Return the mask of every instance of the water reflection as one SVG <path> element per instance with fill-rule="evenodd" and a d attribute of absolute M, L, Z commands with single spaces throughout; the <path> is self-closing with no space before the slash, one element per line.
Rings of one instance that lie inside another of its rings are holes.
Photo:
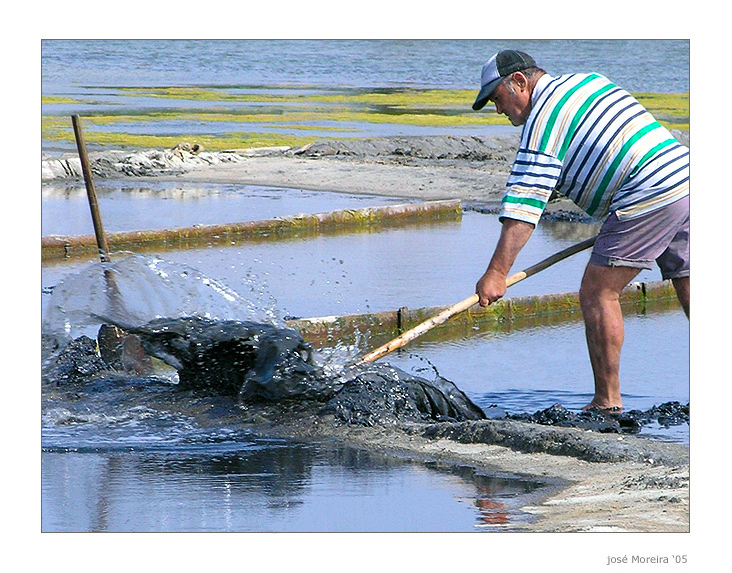
<path fill-rule="evenodd" d="M 96 186 L 100 210 L 104 215 L 105 230 L 109 232 L 186 227 L 196 225 L 221 224 L 270 219 L 283 216 L 410 202 L 403 199 L 277 188 L 261 186 L 150 181 L 142 184 L 100 178 Z M 86 192 L 83 182 L 44 183 L 42 187 L 42 235 L 72 235 L 93 233 Z"/>
<path fill-rule="evenodd" d="M 42 387 L 42 530 L 46 531 L 468 531 L 503 514 L 504 526 L 517 526 L 529 518 L 520 511 L 530 497 L 541 494 L 545 485 L 520 476 L 480 474 L 469 468 L 454 469 L 444 464 L 428 464 L 324 442 L 299 442 L 278 438 L 264 439 L 250 433 L 233 398 L 193 395 L 174 385 L 133 377 L 60 385 L 45 383 Z"/>
<path fill-rule="evenodd" d="M 544 482 L 531 478 L 522 478 L 480 474 L 472 468 L 462 466 L 443 470 L 458 476 L 467 483 L 471 483 L 475 488 L 473 495 L 466 499 L 477 510 L 475 528 L 482 528 L 499 527 L 505 529 L 520 522 L 526 521 L 531 518 L 526 514 L 515 515 L 515 508 L 517 502 L 521 506 L 527 505 L 537 494 L 539 489 L 543 488 L 546 496 L 546 488 L 556 486 L 557 483 Z"/>
<path fill-rule="evenodd" d="M 238 452 L 202 453 L 163 451 L 89 452 L 85 453 L 45 451 L 42 457 L 42 531 L 291 531 L 314 532 L 346 531 L 469 531 L 516 526 L 531 519 L 519 510 L 552 484 L 516 477 L 479 475 L 471 468 L 446 469 L 437 464 L 424 464 L 350 448 L 334 448 L 321 444 L 308 445 L 280 442 L 251 448 L 244 446 Z"/>

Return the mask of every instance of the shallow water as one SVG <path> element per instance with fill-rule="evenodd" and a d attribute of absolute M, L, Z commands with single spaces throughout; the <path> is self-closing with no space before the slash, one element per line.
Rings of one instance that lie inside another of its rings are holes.
<path fill-rule="evenodd" d="M 239 293 L 275 310 L 282 317 L 309 317 L 396 310 L 404 306 L 415 308 L 444 305 L 462 300 L 474 292 L 475 283 L 483 272 L 500 233 L 500 224 L 495 216 L 466 211 L 459 222 L 434 223 L 331 236 L 327 235 L 262 243 L 245 243 L 161 252 L 161 258 L 186 264 L 227 285 Z M 542 223 L 515 263 L 514 272 L 532 265 L 558 251 L 591 236 L 594 230 L 593 226 L 568 223 Z M 511 287 L 506 295 L 512 297 L 577 291 L 590 252 L 583 252 Z M 195 205 L 212 222 L 230 222 L 241 219 L 215 197 L 200 197 Z M 44 264 L 43 286 L 53 285 L 65 275 L 89 263 Z M 126 217 L 125 212 L 116 210 L 105 216 L 105 228 L 133 228 L 134 222 L 119 223 L 117 217 Z M 166 227 L 175 227 L 191 221 L 172 207 L 163 221 Z M 163 210 L 168 201 L 149 197 L 142 208 L 154 212 Z M 308 195 L 314 199 L 312 209 L 303 208 L 307 213 L 322 209 L 325 193 Z M 661 279 L 658 270 L 641 272 L 636 280 L 651 281 Z M 267 193 L 279 193 L 284 206 L 290 191 L 269 189 Z M 372 206 L 389 203 L 378 198 L 371 202 Z M 335 197 L 330 204 L 337 205 L 341 199 Z M 62 233 L 66 224 L 57 227 Z M 282 215 L 295 214 L 293 209 Z M 87 208 L 79 202 L 78 209 Z"/>
<path fill-rule="evenodd" d="M 484 478 L 474 481 L 406 462 L 399 464 L 387 459 L 377 459 L 362 452 L 347 452 L 340 455 L 363 459 L 351 467 L 344 467 L 341 460 L 315 460 L 296 477 L 283 476 L 279 467 L 258 468 L 250 453 L 226 454 L 212 458 L 210 454 L 183 453 L 179 454 L 126 452 L 111 454 L 46 453 L 43 457 L 43 531 L 134 531 L 341 532 L 419 532 L 474 531 L 478 529 L 509 529 L 528 518 L 516 510 L 534 484 L 517 479 Z M 309 449 L 322 456 L 324 449 L 316 445 L 288 447 L 288 456 L 298 457 L 294 450 Z M 58 475 L 74 477 L 74 483 L 59 481 Z M 481 493 L 483 487 L 497 489 L 494 495 Z"/>
<path fill-rule="evenodd" d="M 451 380 L 483 409 L 496 405 L 510 413 L 533 412 L 558 404 L 577 412 L 593 398 L 593 378 L 585 341 L 584 327 L 579 318 L 574 322 L 502 333 L 477 331 L 473 336 L 440 341 L 417 340 L 405 350 L 398 351 L 386 359 L 394 365 L 408 371 L 437 369 L 441 375 Z M 645 314 L 625 313 L 626 336 L 621 363 L 621 387 L 625 411 L 645 410 L 665 402 L 677 401 L 685 404 L 689 402 L 689 323 L 683 312 L 678 310 Z M 654 426 L 642 427 L 641 436 L 689 444 L 689 424 L 665 428 Z"/>
<path fill-rule="evenodd" d="M 143 184 L 132 181 L 97 179 L 95 185 L 100 211 L 103 215 L 104 229 L 108 232 L 155 229 L 239 222 L 268 219 L 289 215 L 324 212 L 345 209 L 358 209 L 377 205 L 400 204 L 408 202 L 404 199 L 277 188 L 247 185 L 195 184 L 182 184 L 178 182 L 150 181 Z M 66 183 L 43 184 L 41 209 L 42 235 L 73 235 L 94 233 L 84 182 L 70 181 Z"/>
<path fill-rule="evenodd" d="M 123 531 L 354 532 L 443 532 L 508 530 L 531 518 L 519 510 L 548 484 L 514 476 L 480 475 L 470 468 L 448 468 L 319 444 L 300 444 L 274 440 L 253 440 L 222 447 L 215 444 L 188 445 L 179 449 L 134 448 L 84 451 L 44 451 L 42 462 L 42 531 Z"/>
<path fill-rule="evenodd" d="M 396 115 L 393 123 L 361 121 L 333 122 L 327 120 L 274 122 L 219 122 L 186 115 L 207 110 L 270 112 L 278 117 L 301 102 L 277 102 L 276 95 L 305 97 L 339 94 L 357 95 L 365 89 L 380 91 L 438 88 L 478 90 L 481 67 L 494 52 L 508 47 L 527 51 L 551 74 L 597 71 L 632 92 L 689 92 L 689 40 L 220 40 L 43 40 L 42 45 L 42 95 L 61 98 L 61 102 L 45 101 L 42 105 L 42 115 L 61 119 L 69 131 L 68 116 L 106 114 L 113 116 L 146 112 L 157 114 L 141 121 L 94 125 L 94 130 L 180 138 L 202 134 L 215 137 L 247 132 L 254 134 L 264 131 L 286 137 L 364 137 L 453 134 L 476 135 L 518 132 L 510 126 L 483 126 L 446 128 L 403 125 Z M 172 87 L 192 86 L 220 90 L 218 99 L 152 97 L 122 89 L 132 87 Z M 72 138 L 42 141 L 43 152 L 51 154 L 75 151 Z M 270 96 L 270 101 L 249 103 L 231 99 L 244 92 Z M 171 119 L 165 113 L 183 114 L 183 118 Z M 300 107 L 306 114 L 313 109 L 306 104 Z M 472 99 L 464 101 L 468 112 Z M 624 65 L 629 59 L 637 65 Z M 321 108 L 332 104 L 318 103 Z"/>
<path fill-rule="evenodd" d="M 70 397 L 43 390 L 42 529 L 50 531 L 506 531 L 529 518 L 519 509 L 548 488 L 516 475 L 477 475 L 470 468 L 452 469 L 319 444 L 256 439 L 232 425 L 230 418 L 210 416 L 203 426 L 185 403 L 159 404 L 157 398 L 130 385 L 108 394 L 101 388 Z M 246 243 L 158 253 L 169 264 L 186 264 L 237 291 L 252 307 L 277 318 L 381 311 L 447 304 L 469 296 L 501 229 L 496 216 L 467 212 L 461 222 L 422 225 L 268 243 Z M 572 409 L 588 398 L 590 379 L 581 325 L 574 324 L 505 333 L 479 332 L 448 341 L 417 341 L 387 361 L 429 379 L 432 368 L 455 383 L 483 408 L 496 403 L 511 412 L 532 412 L 558 402 Z M 639 408 L 669 400 L 688 401 L 688 322 L 681 311 L 628 317 L 623 372 L 626 407 Z M 181 205 L 189 189 L 163 186 L 162 197 L 146 190 L 133 200 L 122 190 L 112 188 L 103 208 L 106 228 L 130 230 L 145 221 L 163 221 L 166 227 L 189 225 L 195 210 L 209 222 L 232 222 L 232 201 L 246 202 L 227 186 L 194 193 L 195 209 Z M 290 198 L 298 198 L 298 211 L 314 212 L 347 202 L 381 204 L 388 201 L 266 188 L 242 193 L 256 204 L 244 214 L 257 219 L 266 213 L 294 214 Z M 576 291 L 588 254 L 584 252 L 510 288 L 508 296 Z M 542 223 L 516 265 L 522 269 L 592 233 L 586 225 Z M 88 215 L 86 203 L 48 193 L 43 203 L 59 233 L 70 233 Z M 96 261 L 42 264 L 42 286 L 52 286 Z M 643 428 L 648 437 L 689 443 L 687 428 Z M 139 220 L 128 218 L 133 201 L 139 201 Z M 658 280 L 657 271 L 642 273 L 638 280 Z M 127 203 L 124 209 L 109 208 L 116 199 Z M 144 213 L 164 213 L 165 217 L 143 218 Z M 50 295 L 42 295 L 42 307 L 46 309 Z M 370 349 L 368 338 L 362 339 L 362 350 Z"/>

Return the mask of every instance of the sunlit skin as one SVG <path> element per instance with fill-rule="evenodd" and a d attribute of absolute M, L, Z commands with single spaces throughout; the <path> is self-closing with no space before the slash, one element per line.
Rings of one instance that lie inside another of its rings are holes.
<path fill-rule="evenodd" d="M 585 327 L 588 349 L 594 377 L 595 392 L 593 400 L 582 409 L 598 408 L 603 409 L 622 408 L 619 375 L 620 354 L 624 336 L 623 319 L 619 299 L 621 291 L 637 274 L 639 270 L 628 267 L 605 267 L 588 263 L 579 292 Z M 506 291 L 506 278 L 517 256 L 528 240 L 534 229 L 534 225 L 505 217 L 499 240 L 487 269 L 476 285 L 480 305 L 485 307 L 503 297 Z M 496 108 L 496 112 L 507 116 L 514 126 L 524 125 L 531 111 L 531 97 L 539 75 L 530 80 L 522 72 L 516 72 L 499 84 L 489 98 Z M 689 278 L 673 280 L 680 303 L 689 317 Z"/>
<path fill-rule="evenodd" d="M 497 114 L 506 115 L 514 126 L 519 126 L 524 124 L 531 110 L 531 96 L 535 84 L 538 77 L 531 81 L 521 72 L 514 72 L 511 76 L 499 84 L 489 98 L 489 101 L 495 105 Z"/>

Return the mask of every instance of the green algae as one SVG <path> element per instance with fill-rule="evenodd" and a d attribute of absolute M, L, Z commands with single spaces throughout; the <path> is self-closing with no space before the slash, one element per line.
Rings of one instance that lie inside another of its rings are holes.
<path fill-rule="evenodd" d="M 42 96 L 41 101 L 42 105 L 63 104 L 71 104 L 86 103 L 81 100 L 67 97 L 57 96 Z"/>
<path fill-rule="evenodd" d="M 443 128 L 474 128 L 509 125 L 508 119 L 497 114 L 491 105 L 478 114 L 470 108 L 475 90 L 423 89 L 357 89 L 298 86 L 169 86 L 164 87 L 123 87 L 114 89 L 133 103 L 119 106 L 119 111 L 102 111 L 84 115 L 85 137 L 89 143 L 112 146 L 169 147 L 183 141 L 194 141 L 211 150 L 265 146 L 298 146 L 314 141 L 318 131 L 321 138 L 345 138 L 360 125 L 383 124 Z M 689 130 L 689 93 L 642 93 L 634 94 L 665 127 L 683 130 Z M 74 141 L 69 118 L 48 113 L 42 117 L 42 137 L 46 139 Z M 211 124 L 211 134 L 173 133 L 173 125 L 186 123 Z M 139 97 L 152 97 L 170 100 L 171 106 L 163 109 L 136 108 L 133 101 Z M 45 104 L 71 103 L 68 99 L 44 96 Z M 233 128 L 221 133 L 220 125 L 229 123 Z M 313 136 L 301 135 L 300 131 L 313 132 Z M 199 108 L 201 103 L 212 104 L 222 103 Z"/>
<path fill-rule="evenodd" d="M 410 106 L 419 105 L 452 105 L 468 107 L 474 96 L 473 90 L 425 89 L 395 89 L 373 90 L 346 89 L 323 92 L 323 88 L 302 86 L 259 86 L 256 91 L 241 91 L 235 86 L 221 87 L 169 86 L 167 87 L 124 87 L 116 88 L 128 96 L 150 97 L 187 100 L 193 102 L 230 101 L 261 103 L 296 103 L 305 102 L 355 104 L 381 104 Z"/>
<path fill-rule="evenodd" d="M 634 97 L 663 125 L 668 128 L 683 130 L 689 130 L 689 93 L 660 93 L 642 92 L 634 94 Z"/>
<path fill-rule="evenodd" d="M 128 96 L 165 98 L 195 102 L 209 102 L 213 101 L 250 103 L 289 104 L 320 103 L 341 104 L 341 106 L 389 106 L 395 108 L 411 109 L 417 107 L 431 107 L 442 106 L 474 114 L 470 108 L 475 94 L 475 90 L 439 89 L 408 89 L 360 90 L 356 89 L 322 93 L 324 88 L 313 87 L 309 88 L 289 86 L 266 86 L 258 88 L 258 92 L 232 92 L 233 87 L 200 87 L 190 86 L 182 87 L 171 86 L 167 87 L 121 87 L 116 89 Z M 633 95 L 651 110 L 667 110 L 675 116 L 688 116 L 689 108 L 689 93 L 668 93 L 640 92 Z M 46 97 L 48 103 L 73 103 L 71 99 Z M 280 89 L 285 93 L 276 93 Z"/>
<path fill-rule="evenodd" d="M 171 86 L 167 87 L 123 87 L 117 88 L 128 96 L 179 99 L 189 101 L 216 101 L 237 100 L 238 96 L 221 89 L 190 86 Z"/>
<path fill-rule="evenodd" d="M 212 136 L 199 134 L 190 136 L 176 135 L 165 135 L 137 134 L 118 132 L 103 132 L 85 129 L 84 138 L 87 143 L 114 147 L 148 149 L 171 148 L 182 142 L 198 143 L 206 150 L 215 151 L 248 148 L 289 146 L 301 146 L 318 140 L 319 136 L 297 136 L 275 133 L 226 133 L 219 136 Z M 69 139 L 65 133 L 49 133 L 46 139 L 55 140 L 65 140 Z"/>

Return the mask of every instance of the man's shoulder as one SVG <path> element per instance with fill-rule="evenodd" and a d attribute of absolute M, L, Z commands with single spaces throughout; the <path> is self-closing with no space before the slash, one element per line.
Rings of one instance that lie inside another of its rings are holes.
<path fill-rule="evenodd" d="M 543 75 L 537 82 L 532 104 L 536 107 L 565 107 L 568 100 L 573 101 L 577 98 L 589 97 L 599 90 L 606 91 L 610 90 L 617 93 L 625 91 L 603 75 L 595 72 L 576 72 L 555 76 Z"/>
<path fill-rule="evenodd" d="M 551 77 L 552 83 L 559 85 L 564 85 L 571 86 L 592 81 L 600 83 L 614 83 L 604 75 L 598 72 L 573 72 Z"/>

